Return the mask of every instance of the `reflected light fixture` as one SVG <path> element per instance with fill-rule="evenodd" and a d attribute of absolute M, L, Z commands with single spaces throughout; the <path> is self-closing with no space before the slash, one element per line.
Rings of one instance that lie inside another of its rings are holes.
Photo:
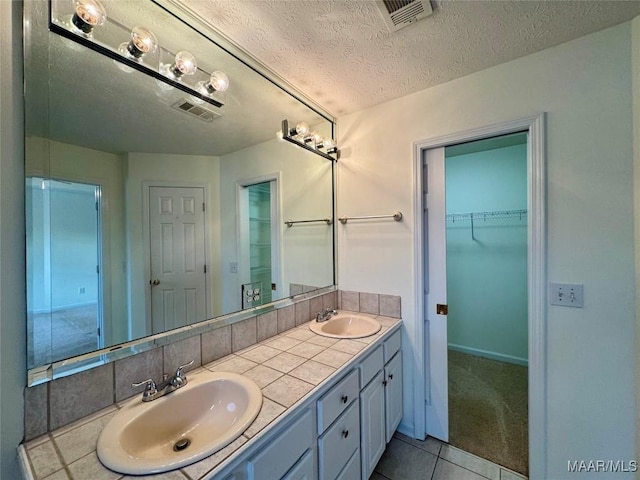
<path fill-rule="evenodd" d="M 74 13 L 71 19 L 71 24 L 74 30 L 78 31 L 86 35 L 90 35 L 95 27 L 103 25 L 105 22 L 107 17 L 106 10 L 102 4 L 97 0 L 72 0 L 74 7 Z"/>
<path fill-rule="evenodd" d="M 307 123 L 303 122 L 298 123 L 294 128 L 289 128 L 288 120 L 282 120 L 282 129 L 276 133 L 277 140 L 284 140 L 299 146 L 305 149 L 332 161 L 337 161 L 339 157 L 339 151 L 335 142 L 333 139 L 324 139 L 316 132 L 309 133 L 309 127 Z"/>
<path fill-rule="evenodd" d="M 131 40 L 127 43 L 121 43 L 118 49 L 121 53 L 131 58 L 138 60 L 140 60 L 144 55 L 153 53 L 157 48 L 158 42 L 153 32 L 144 27 L 136 26 L 131 30 Z"/>

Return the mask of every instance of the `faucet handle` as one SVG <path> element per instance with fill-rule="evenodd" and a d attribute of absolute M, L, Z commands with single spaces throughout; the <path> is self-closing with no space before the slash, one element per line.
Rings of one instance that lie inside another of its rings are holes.
<path fill-rule="evenodd" d="M 157 394 L 157 388 L 156 384 L 152 378 L 135 383 L 130 384 L 133 387 L 137 387 L 147 384 L 143 393 L 143 401 Z"/>
<path fill-rule="evenodd" d="M 174 376 L 171 380 L 171 385 L 175 388 L 179 388 L 187 384 L 187 380 L 186 376 L 183 371 L 184 368 L 193 364 L 195 360 L 192 360 L 186 364 L 178 367 Z"/>
<path fill-rule="evenodd" d="M 195 360 L 196 359 L 192 360 L 186 364 L 179 366 L 176 371 L 176 375 L 182 375 L 183 373 L 183 369 L 194 364 Z"/>

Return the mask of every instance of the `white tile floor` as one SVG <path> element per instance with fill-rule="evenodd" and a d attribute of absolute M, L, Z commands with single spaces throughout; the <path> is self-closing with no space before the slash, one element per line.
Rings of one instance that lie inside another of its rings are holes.
<path fill-rule="evenodd" d="M 526 480 L 526 477 L 500 466 L 429 437 L 424 441 L 416 440 L 397 433 L 387 447 L 370 480 L 517 480 Z"/>

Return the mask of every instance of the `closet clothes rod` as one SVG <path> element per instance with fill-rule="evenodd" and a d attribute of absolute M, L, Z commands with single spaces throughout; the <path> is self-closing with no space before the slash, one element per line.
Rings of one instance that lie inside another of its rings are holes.
<path fill-rule="evenodd" d="M 346 224 L 348 220 L 354 220 L 373 219 L 388 218 L 392 218 L 396 221 L 401 221 L 404 215 L 399 211 L 397 211 L 392 214 L 386 215 L 372 215 L 368 216 L 346 217 L 339 217 L 339 221 L 343 224 Z"/>
<path fill-rule="evenodd" d="M 294 223 L 295 224 L 302 223 L 323 222 L 327 224 L 327 225 L 331 225 L 334 221 L 330 218 L 325 218 L 321 219 L 301 220 L 294 220 L 290 219 L 284 222 L 288 227 L 292 227 Z"/>
<path fill-rule="evenodd" d="M 471 229 L 471 236 L 472 240 L 476 240 L 474 228 L 475 226 L 475 222 L 482 221 L 484 222 L 496 219 L 504 219 L 517 218 L 520 220 L 527 215 L 527 209 L 522 209 L 520 210 L 494 211 L 476 212 L 469 213 L 449 214 L 446 215 L 446 220 L 454 225 L 456 221 L 461 222 L 469 220 Z"/>
<path fill-rule="evenodd" d="M 520 209 L 518 210 L 491 211 L 487 211 L 464 213 L 455 213 L 446 215 L 446 220 L 455 223 L 456 221 L 475 220 L 484 220 L 516 218 L 520 219 L 528 214 L 526 209 Z"/>

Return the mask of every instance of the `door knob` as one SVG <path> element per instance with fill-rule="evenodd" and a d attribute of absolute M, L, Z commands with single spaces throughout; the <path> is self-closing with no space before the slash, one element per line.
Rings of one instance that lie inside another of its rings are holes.
<path fill-rule="evenodd" d="M 154 280 L 150 282 L 153 286 L 156 286 L 160 284 L 160 280 L 158 279 L 154 279 Z"/>

